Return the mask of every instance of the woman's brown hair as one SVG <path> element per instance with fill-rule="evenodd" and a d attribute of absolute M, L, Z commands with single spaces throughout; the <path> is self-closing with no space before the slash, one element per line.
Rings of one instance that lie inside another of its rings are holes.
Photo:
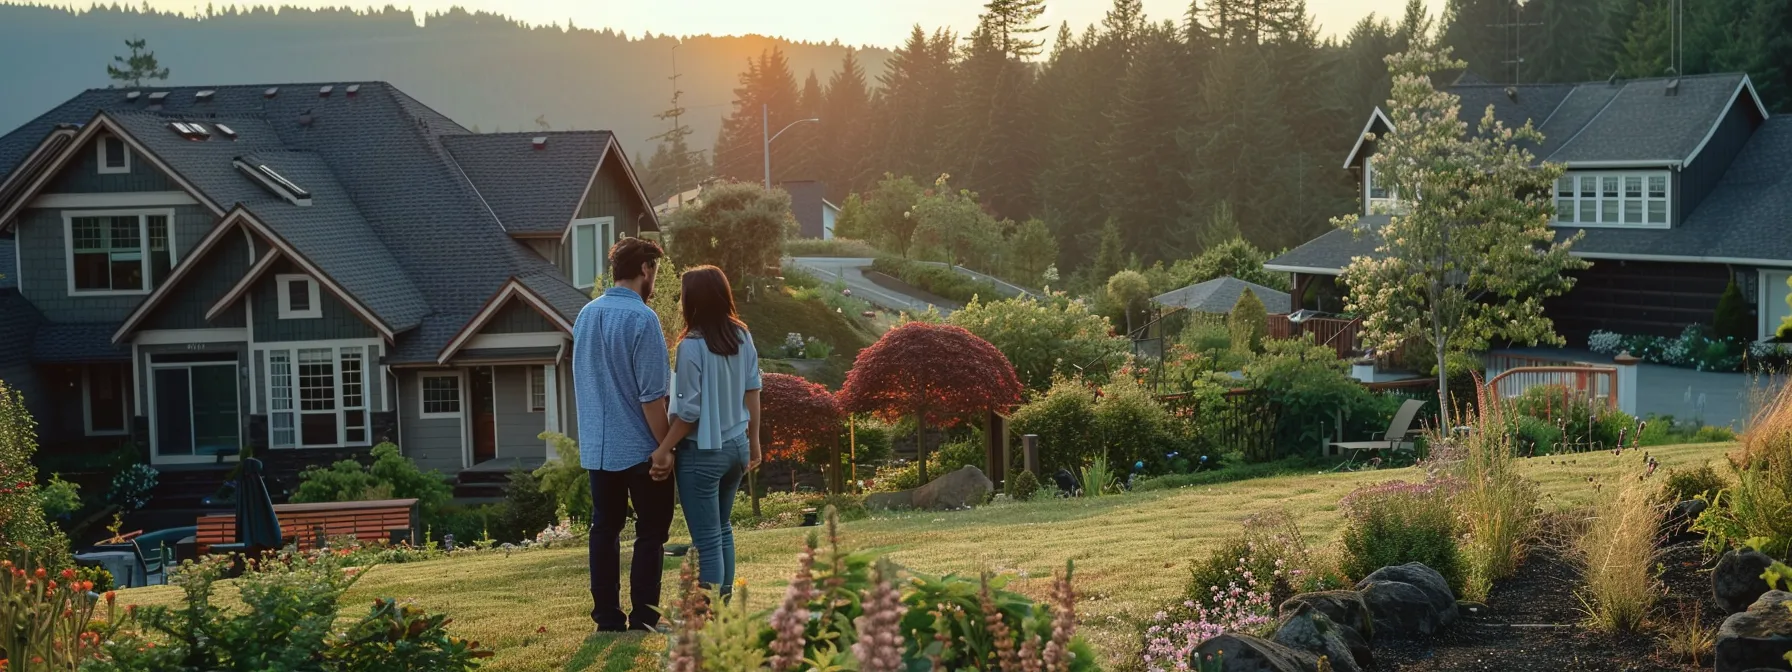
<path fill-rule="evenodd" d="M 712 264 L 689 269 L 682 274 L 681 312 L 686 326 L 680 338 L 688 338 L 694 333 L 700 335 L 712 353 L 723 356 L 732 356 L 738 352 L 747 327 L 737 316 L 730 284 L 725 274 Z"/>

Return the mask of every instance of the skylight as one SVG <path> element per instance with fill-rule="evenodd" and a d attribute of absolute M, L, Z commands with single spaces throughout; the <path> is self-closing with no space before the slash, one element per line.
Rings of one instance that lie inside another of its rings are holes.
<path fill-rule="evenodd" d="M 356 95 L 360 89 L 360 84 L 353 84 L 348 86 L 345 90 L 346 94 L 350 96 Z"/>
<path fill-rule="evenodd" d="M 271 99 L 277 96 L 279 91 L 279 87 L 270 87 L 264 91 L 263 96 L 264 98 Z"/>
<path fill-rule="evenodd" d="M 215 123 L 214 125 L 218 132 L 232 140 L 237 139 L 237 133 L 230 127 L 221 123 Z"/>
<path fill-rule="evenodd" d="M 137 100 L 141 97 L 142 93 L 139 91 L 132 91 L 127 93 L 126 100 L 133 102 Z"/>
<path fill-rule="evenodd" d="M 195 93 L 195 100 L 202 102 L 209 102 L 215 95 L 215 90 L 202 90 Z"/>
<path fill-rule="evenodd" d="M 158 103 L 164 100 L 168 94 L 166 91 L 160 91 L 149 94 L 149 98 L 152 102 L 156 102 Z"/>
<path fill-rule="evenodd" d="M 209 139 L 211 133 L 203 123 L 193 122 L 177 122 L 169 123 L 170 128 L 185 138 L 189 140 L 199 141 Z"/>
<path fill-rule="evenodd" d="M 334 89 L 334 85 L 326 85 L 319 88 L 319 93 L 320 97 L 329 97 Z"/>
<path fill-rule="evenodd" d="M 308 208 L 312 203 L 310 192 L 292 182 L 273 168 L 252 157 L 239 157 L 232 163 L 238 170 L 271 192 L 294 205 Z"/>

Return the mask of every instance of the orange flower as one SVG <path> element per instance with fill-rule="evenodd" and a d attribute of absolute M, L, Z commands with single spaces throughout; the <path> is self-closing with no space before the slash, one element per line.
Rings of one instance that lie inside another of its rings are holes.
<path fill-rule="evenodd" d="M 108 591 L 104 594 L 104 598 L 109 606 L 114 603 L 116 598 L 116 591 Z"/>

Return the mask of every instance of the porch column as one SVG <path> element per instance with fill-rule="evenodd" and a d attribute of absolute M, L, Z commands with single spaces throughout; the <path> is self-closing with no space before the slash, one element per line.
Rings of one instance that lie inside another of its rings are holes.
<path fill-rule="evenodd" d="M 1614 364 L 1617 372 L 1615 393 L 1618 399 L 1618 409 L 1633 416 L 1637 416 L 1638 378 L 1638 364 L 1641 360 L 1626 351 L 1621 353 L 1614 358 Z"/>
<path fill-rule="evenodd" d="M 562 433 L 559 417 L 560 413 L 559 388 L 558 365 L 544 365 L 545 406 L 544 411 L 545 420 L 544 431 Z M 545 442 L 546 458 L 551 461 L 557 459 L 557 454 L 551 441 Z"/>

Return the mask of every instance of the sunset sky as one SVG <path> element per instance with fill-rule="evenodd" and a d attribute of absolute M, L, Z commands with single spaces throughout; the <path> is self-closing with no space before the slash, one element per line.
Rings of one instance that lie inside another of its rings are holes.
<path fill-rule="evenodd" d="M 656 34 L 763 34 L 808 41 L 838 41 L 856 45 L 896 46 L 916 22 L 930 29 L 944 24 L 963 32 L 972 27 L 984 0 L 408 0 L 262 0 L 258 3 L 315 6 L 395 5 L 426 13 L 455 5 L 507 14 L 535 24 L 564 24 L 569 19 L 580 28 L 612 27 L 636 36 L 646 30 Z M 1398 18 L 1405 0 L 1308 0 L 1324 35 L 1340 35 L 1368 13 Z M 1047 23 L 1054 27 L 1065 20 L 1077 31 L 1101 19 L 1112 0 L 1048 0 Z M 1183 20 L 1189 0 L 1144 0 L 1145 11 L 1152 20 Z M 148 4 L 159 9 L 190 13 L 203 11 L 208 2 L 191 0 L 148 0 Z M 1435 14 L 1442 9 L 1443 0 L 1426 0 Z M 217 1 L 219 7 L 232 3 Z"/>

